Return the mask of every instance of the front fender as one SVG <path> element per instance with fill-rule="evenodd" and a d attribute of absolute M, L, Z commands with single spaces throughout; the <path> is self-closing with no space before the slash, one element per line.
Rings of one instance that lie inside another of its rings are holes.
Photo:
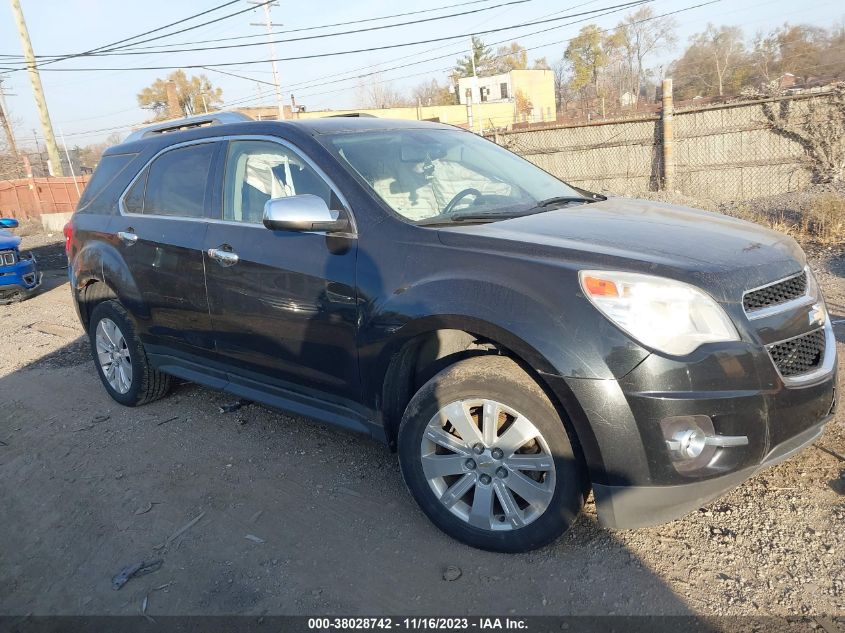
<path fill-rule="evenodd" d="M 583 297 L 572 296 L 566 303 L 560 300 L 560 291 L 544 293 L 541 284 L 525 284 L 524 288 L 509 287 L 496 280 L 478 276 L 474 278 L 457 279 L 444 277 L 425 279 L 412 286 L 400 289 L 380 300 L 365 302 L 360 333 L 362 356 L 373 360 L 380 370 L 386 370 L 389 360 L 406 342 L 422 333 L 439 329 L 460 329 L 487 338 L 516 353 L 536 371 L 564 377 L 599 379 L 612 379 L 624 376 L 647 356 L 648 352 L 598 315 Z"/>

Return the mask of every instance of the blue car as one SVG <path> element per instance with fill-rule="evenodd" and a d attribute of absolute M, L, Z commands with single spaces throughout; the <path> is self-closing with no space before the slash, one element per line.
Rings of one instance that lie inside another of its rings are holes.
<path fill-rule="evenodd" d="M 18 227 L 18 221 L 14 219 L 0 218 L 0 303 L 5 303 L 26 298 L 40 286 L 42 276 L 38 269 L 35 257 L 31 254 L 21 254 L 19 250 L 21 238 L 5 230 Z"/>

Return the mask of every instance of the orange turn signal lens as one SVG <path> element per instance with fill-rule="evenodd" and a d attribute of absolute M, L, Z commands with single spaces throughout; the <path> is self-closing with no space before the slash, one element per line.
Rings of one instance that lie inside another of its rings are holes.
<path fill-rule="evenodd" d="M 586 291 L 592 296 L 598 296 L 615 297 L 619 296 L 618 290 L 615 283 L 612 281 L 589 276 L 585 276 L 583 279 L 583 285 Z"/>

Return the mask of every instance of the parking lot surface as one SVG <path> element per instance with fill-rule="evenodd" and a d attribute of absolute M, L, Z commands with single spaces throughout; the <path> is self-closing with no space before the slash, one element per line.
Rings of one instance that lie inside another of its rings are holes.
<path fill-rule="evenodd" d="M 395 455 L 374 441 L 255 405 L 221 413 L 232 397 L 180 383 L 169 397 L 140 409 L 124 409 L 109 399 L 92 366 L 87 340 L 73 312 L 59 236 L 31 235 L 23 243 L 36 251 L 45 269 L 44 290 L 27 302 L 0 307 L 0 543 L 0 614 L 341 614 L 800 614 L 823 618 L 845 613 L 845 407 L 817 444 L 785 463 L 760 474 L 725 497 L 669 525 L 633 531 L 599 529 L 591 501 L 573 530 L 548 548 L 520 556 L 479 552 L 449 539 L 426 520 L 403 485 Z M 845 320 L 845 258 L 830 250 L 813 256 L 834 320 Z M 162 560 L 159 570 L 130 579 L 119 591 L 112 588 L 112 578 L 129 564 Z M 845 322 L 836 324 L 842 365 Z"/>

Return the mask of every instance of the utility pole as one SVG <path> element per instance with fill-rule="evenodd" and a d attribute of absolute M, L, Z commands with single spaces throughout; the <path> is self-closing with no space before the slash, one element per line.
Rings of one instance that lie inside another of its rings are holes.
<path fill-rule="evenodd" d="M 474 36 L 470 36 L 470 57 L 472 65 L 472 69 L 473 75 L 471 88 L 468 95 L 467 105 L 468 109 L 468 121 L 470 131 L 475 132 L 473 124 L 473 101 L 475 93 L 479 92 L 479 102 L 481 101 L 478 87 L 478 79 L 475 58 L 475 51 Z"/>
<path fill-rule="evenodd" d="M 37 108 L 39 113 L 40 121 L 46 142 L 49 159 L 52 166 L 53 174 L 61 177 L 63 174 L 59 151 L 49 114 L 39 73 L 24 17 L 20 4 L 20 0 L 10 0 L 17 27 Z"/>
<path fill-rule="evenodd" d="M 167 110 L 169 119 L 176 119 L 184 117 L 185 115 L 182 111 L 179 101 L 178 93 L 176 83 L 172 80 L 168 80 L 166 84 Z"/>
<path fill-rule="evenodd" d="M 4 80 L 0 79 L 0 122 L 2 122 L 8 141 L 10 151 L 17 161 L 20 161 L 20 156 L 18 151 L 16 142 L 9 118 L 8 111 L 5 100 L 6 93 L 5 92 L 2 84 Z"/>
<path fill-rule="evenodd" d="M 673 102 L 673 87 L 671 78 L 664 78 L 662 82 L 662 110 L 661 114 L 662 130 L 663 177 L 663 189 L 671 191 L 674 187 L 675 181 L 674 136 L 674 132 L 673 115 L 674 111 Z"/>
<path fill-rule="evenodd" d="M 278 2 L 268 2 L 263 4 L 265 19 L 264 23 L 251 23 L 250 26 L 265 26 L 267 30 L 270 53 L 273 80 L 276 92 L 278 111 L 278 120 L 284 120 L 285 118 L 283 99 L 277 66 L 275 47 L 272 40 L 272 28 L 275 26 L 283 26 L 283 24 L 273 24 L 271 16 L 271 6 L 278 6 Z M 255 5 L 261 4 L 263 0 L 247 0 L 248 3 Z"/>

